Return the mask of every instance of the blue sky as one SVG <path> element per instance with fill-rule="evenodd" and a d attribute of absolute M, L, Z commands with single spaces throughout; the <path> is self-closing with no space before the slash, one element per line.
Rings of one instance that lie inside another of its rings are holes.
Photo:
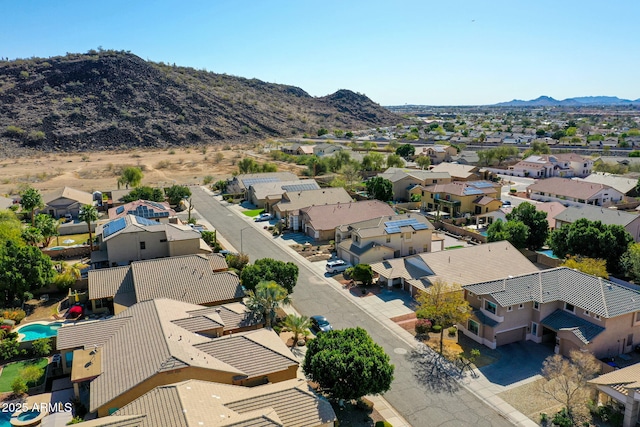
<path fill-rule="evenodd" d="M 70 1 L 30 0 L 2 2 L 3 23 L 0 27 L 0 56 L 9 58 L 46 57 L 86 51 L 98 47 L 130 51 L 142 58 L 268 81 L 298 86 L 315 96 L 322 96 L 344 88 L 365 94 L 380 104 L 476 105 L 548 95 L 558 99 L 577 96 L 607 95 L 635 99 L 640 98 L 640 67 L 638 19 L 640 2 L 635 0 L 605 2 L 564 0 L 446 1 L 309 0 L 281 1 L 210 0 L 206 1 Z"/>

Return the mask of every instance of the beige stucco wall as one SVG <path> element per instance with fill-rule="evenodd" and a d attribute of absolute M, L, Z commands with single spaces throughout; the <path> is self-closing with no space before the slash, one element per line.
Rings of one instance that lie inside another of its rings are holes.
<path fill-rule="evenodd" d="M 193 254 L 201 253 L 200 246 L 201 239 L 197 238 L 186 240 L 180 240 L 168 242 L 168 250 L 169 256 L 177 256 Z"/>
<path fill-rule="evenodd" d="M 115 262 L 120 265 L 128 265 L 131 261 L 156 258 L 169 256 L 169 250 L 168 243 L 159 241 L 167 238 L 164 231 L 151 233 L 146 231 L 131 233 L 120 233 L 105 242 L 109 257 L 110 264 Z M 145 250 L 140 249 L 140 242 L 145 242 Z"/>

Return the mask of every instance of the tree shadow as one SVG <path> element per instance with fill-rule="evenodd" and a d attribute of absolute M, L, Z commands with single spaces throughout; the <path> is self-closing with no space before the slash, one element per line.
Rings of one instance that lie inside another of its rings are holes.
<path fill-rule="evenodd" d="M 451 394 L 457 392 L 460 388 L 458 380 L 464 377 L 464 371 L 459 368 L 456 364 L 446 359 L 438 353 L 426 345 L 420 343 L 417 348 L 413 349 L 407 356 L 413 366 L 414 375 L 419 382 L 431 391 L 439 393 L 447 393 Z"/>

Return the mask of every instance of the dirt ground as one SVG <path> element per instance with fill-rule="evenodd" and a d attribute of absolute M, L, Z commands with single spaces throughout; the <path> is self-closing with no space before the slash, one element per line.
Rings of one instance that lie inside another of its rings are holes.
<path fill-rule="evenodd" d="M 312 262 L 327 260 L 331 258 L 331 253 L 334 247 L 335 246 L 329 245 L 304 245 L 297 244 L 289 246 L 293 249 L 299 254 L 307 259 Z"/>
<path fill-rule="evenodd" d="M 538 386 L 547 381 L 544 379 L 540 379 L 505 391 L 498 396 L 508 403 L 534 421 L 539 421 L 541 412 L 547 413 L 551 417 L 563 407 L 558 402 L 540 392 Z"/>
<path fill-rule="evenodd" d="M 60 300 L 64 298 L 65 294 L 49 294 L 49 301 L 42 301 L 38 299 L 34 299 L 30 300 L 25 303 L 25 311 L 27 311 L 27 317 L 20 323 L 24 323 L 36 321 L 47 321 L 53 319 L 53 314 L 57 312 L 57 306 Z"/>
<path fill-rule="evenodd" d="M 264 155 L 251 153 L 249 146 L 235 149 L 224 145 L 212 145 L 207 147 L 175 148 L 163 150 L 130 150 L 126 151 L 46 154 L 14 158 L 5 158 L 0 161 L 0 194 L 16 194 L 22 185 L 29 184 L 44 193 L 56 190 L 66 186 L 87 191 L 116 189 L 118 176 L 124 166 L 138 166 L 143 169 L 142 185 L 157 186 L 169 186 L 175 184 L 202 184 L 205 176 L 211 176 L 214 181 L 229 178 L 237 169 L 236 162 L 245 157 L 252 157 L 260 162 L 268 158 Z M 300 172 L 300 166 L 281 162 L 273 162 L 278 164 L 278 170 Z"/>

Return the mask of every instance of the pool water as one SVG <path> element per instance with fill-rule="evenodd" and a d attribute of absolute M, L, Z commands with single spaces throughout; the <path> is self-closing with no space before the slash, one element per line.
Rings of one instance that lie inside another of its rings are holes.
<path fill-rule="evenodd" d="M 0 411 L 0 427 L 12 427 L 12 426 L 10 422 L 11 416 L 12 414 L 8 412 L 2 411 Z"/>
<path fill-rule="evenodd" d="M 18 329 L 17 332 L 25 335 L 22 341 L 31 341 L 42 338 L 47 338 L 57 336 L 58 329 L 62 326 L 62 323 L 56 322 L 57 323 L 43 324 L 38 324 L 26 325 Z"/>
<path fill-rule="evenodd" d="M 29 410 L 31 411 L 26 411 L 17 416 L 18 421 L 27 421 L 32 420 L 36 418 L 40 415 L 40 412 L 36 410 Z"/>
<path fill-rule="evenodd" d="M 548 250 L 537 251 L 537 252 L 547 256 L 554 259 L 559 259 L 553 252 L 551 249 L 546 249 Z"/>

